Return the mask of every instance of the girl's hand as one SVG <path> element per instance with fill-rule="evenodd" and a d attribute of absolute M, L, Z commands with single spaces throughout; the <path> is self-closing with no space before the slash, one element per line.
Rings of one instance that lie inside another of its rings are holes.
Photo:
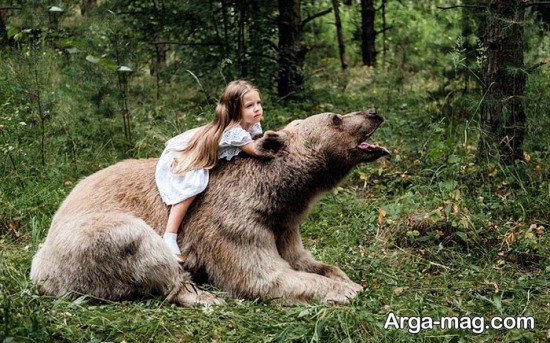
<path fill-rule="evenodd" d="M 242 146 L 241 145 L 241 150 L 251 156 L 265 158 L 272 158 L 276 155 L 270 151 L 260 151 L 260 149 L 257 149 L 256 142 L 257 141 L 255 141 Z"/>
<path fill-rule="evenodd" d="M 254 147 L 255 143 L 255 140 L 254 142 L 251 142 L 245 145 L 240 147 L 242 151 L 243 151 L 249 155 L 257 157 L 258 155 Z"/>
<path fill-rule="evenodd" d="M 271 131 L 267 131 L 263 137 L 253 142 L 247 144 L 241 147 L 242 150 L 251 156 L 267 158 L 274 158 L 280 150 L 282 150 L 286 144 L 286 139 L 285 141 L 286 134 L 282 131 L 277 132 Z"/>

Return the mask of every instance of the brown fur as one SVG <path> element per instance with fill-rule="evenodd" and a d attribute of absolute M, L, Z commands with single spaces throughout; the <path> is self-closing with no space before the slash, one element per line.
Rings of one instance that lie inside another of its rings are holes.
<path fill-rule="evenodd" d="M 154 177 L 156 159 L 124 161 L 96 173 L 81 181 L 69 195 L 55 215 L 45 241 L 33 259 L 30 278 L 38 283 L 44 293 L 56 296 L 68 294 L 90 294 L 99 298 L 117 300 L 152 294 L 162 294 L 170 301 L 184 305 L 200 302 L 220 304 L 224 301 L 193 287 L 191 276 L 206 276 L 208 281 L 235 297 L 259 298 L 264 300 L 278 298 L 305 301 L 316 298 L 322 301 L 346 302 L 363 288 L 350 280 L 339 268 L 316 261 L 302 245 L 299 226 L 317 195 L 336 186 L 356 164 L 374 160 L 388 152 L 383 148 L 357 149 L 357 145 L 376 130 L 382 119 L 368 112 L 356 112 L 345 116 L 322 114 L 310 117 L 298 125 L 277 132 L 269 131 L 256 142 L 255 149 L 268 158 L 239 157 L 229 162 L 222 162 L 212 171 L 208 190 L 198 196 L 184 221 L 179 243 L 186 260 L 182 270 L 159 235 L 166 225 L 168 209 L 162 202 L 156 188 Z"/>

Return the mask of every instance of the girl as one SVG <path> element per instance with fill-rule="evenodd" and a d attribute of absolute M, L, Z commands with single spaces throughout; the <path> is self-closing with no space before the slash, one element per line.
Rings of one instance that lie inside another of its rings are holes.
<path fill-rule="evenodd" d="M 201 127 L 187 131 L 169 140 L 157 164 L 155 177 L 157 186 L 163 201 L 171 207 L 167 224 L 163 238 L 180 263 L 184 261 L 177 243 L 178 230 L 186 213 L 197 194 L 205 190 L 209 180 L 209 170 L 213 168 L 219 159 L 224 158 L 229 160 L 243 151 L 252 156 L 259 156 L 254 149 L 254 143 L 252 136 L 263 133 L 260 123 L 263 115 L 263 110 L 259 92 L 250 82 L 238 80 L 229 83 L 222 93 L 216 108 L 213 121 Z"/>

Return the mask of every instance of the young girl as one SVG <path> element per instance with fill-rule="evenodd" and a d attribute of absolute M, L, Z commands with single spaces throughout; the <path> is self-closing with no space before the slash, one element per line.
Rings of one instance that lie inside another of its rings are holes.
<path fill-rule="evenodd" d="M 178 230 L 186 213 L 197 194 L 205 190 L 209 180 L 209 170 L 213 168 L 219 159 L 224 158 L 229 160 L 243 151 L 252 156 L 258 156 L 255 151 L 252 136 L 263 132 L 260 123 L 263 113 L 259 91 L 250 83 L 246 81 L 238 80 L 229 83 L 222 93 L 216 108 L 214 120 L 204 126 L 187 131 L 169 140 L 160 158 L 156 168 L 156 183 L 163 201 L 171 207 L 165 232 L 163 237 L 178 261 L 183 263 L 183 258 L 177 243 Z"/>

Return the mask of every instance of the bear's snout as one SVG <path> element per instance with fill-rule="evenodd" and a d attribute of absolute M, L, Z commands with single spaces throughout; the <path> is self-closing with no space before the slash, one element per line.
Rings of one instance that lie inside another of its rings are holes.
<path fill-rule="evenodd" d="M 369 120 L 373 120 L 374 121 L 379 125 L 384 121 L 384 118 L 378 114 L 375 108 L 372 108 L 365 111 L 363 113 Z"/>

